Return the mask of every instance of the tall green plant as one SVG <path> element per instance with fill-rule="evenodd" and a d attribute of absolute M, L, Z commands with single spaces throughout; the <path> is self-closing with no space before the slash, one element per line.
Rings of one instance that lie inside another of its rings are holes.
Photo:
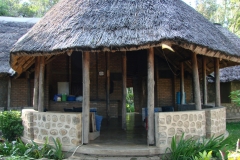
<path fill-rule="evenodd" d="M 23 129 L 24 129 L 22 124 L 21 113 L 18 111 L 3 111 L 5 112 L 0 112 L 0 129 L 2 132 L 3 137 L 9 141 L 11 141 L 15 140 L 23 134 Z"/>
<path fill-rule="evenodd" d="M 232 102 L 236 104 L 238 106 L 240 106 L 240 90 L 238 90 L 230 92 L 230 96 L 229 97 L 231 98 Z"/>
<path fill-rule="evenodd" d="M 206 139 L 200 140 L 202 141 L 193 138 L 193 137 L 188 139 L 184 139 L 184 134 L 182 134 L 179 141 L 176 140 L 176 136 L 173 136 L 171 144 L 171 147 L 166 149 L 165 159 L 166 158 L 172 160 L 191 160 L 199 156 L 199 153 L 204 153 L 204 151 L 209 153 L 210 151 L 216 158 L 217 154 L 222 147 L 225 147 L 222 144 L 224 138 L 223 136 L 213 137 L 209 138 L 211 139 Z M 169 153 L 170 152 L 169 156 L 167 153 Z"/>

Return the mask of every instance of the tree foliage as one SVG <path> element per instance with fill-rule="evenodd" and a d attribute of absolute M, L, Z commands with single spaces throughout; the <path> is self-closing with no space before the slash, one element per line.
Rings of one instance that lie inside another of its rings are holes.
<path fill-rule="evenodd" d="M 5 16 L 20 17 L 18 16 L 27 17 L 41 17 L 55 4 L 60 0 L 0 0 L 0 16 Z"/>
<path fill-rule="evenodd" d="M 219 23 L 226 27 L 232 32 L 240 36 L 240 11 L 239 13 L 240 7 L 240 0 L 221 0 L 223 1 L 215 0 L 198 0 L 198 2 L 196 6 L 196 10 L 202 14 L 203 16 L 209 20 L 214 23 Z"/>

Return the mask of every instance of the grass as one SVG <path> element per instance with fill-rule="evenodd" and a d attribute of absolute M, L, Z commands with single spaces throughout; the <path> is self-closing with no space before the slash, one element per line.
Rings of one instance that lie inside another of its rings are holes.
<path fill-rule="evenodd" d="M 235 150 L 236 148 L 236 143 L 239 138 L 240 140 L 240 122 L 230 122 L 232 123 L 227 123 L 226 126 L 227 130 L 229 133 L 229 135 L 227 139 L 225 139 L 223 143 L 226 144 L 228 144 L 228 149 L 231 150 Z"/>

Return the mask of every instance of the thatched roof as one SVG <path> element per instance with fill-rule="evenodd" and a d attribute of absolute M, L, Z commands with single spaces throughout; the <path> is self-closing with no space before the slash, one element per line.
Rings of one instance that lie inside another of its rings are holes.
<path fill-rule="evenodd" d="M 239 65 L 237 66 L 228 67 L 220 69 L 220 82 L 227 82 L 236 81 L 240 81 L 240 67 Z M 219 24 L 215 24 L 215 25 L 228 39 L 240 49 L 240 38 L 231 32 L 226 28 L 222 26 Z M 211 76 L 209 76 L 209 82 L 214 82 L 214 74 L 211 74 Z"/>
<path fill-rule="evenodd" d="M 29 56 L 46 55 L 50 56 L 75 50 L 90 51 L 101 51 L 136 50 L 159 46 L 163 43 L 170 45 L 176 45 L 196 53 L 213 57 L 217 57 L 231 61 L 240 62 L 240 50 L 233 44 L 210 22 L 192 8 L 180 0 L 118 0 L 62 0 L 52 8 L 27 34 L 16 43 L 11 52 L 12 54 L 11 63 L 12 67 L 20 72 L 24 70 L 17 65 L 17 61 L 21 61 L 21 56 L 27 55 Z"/>
<path fill-rule="evenodd" d="M 3 76 L 9 74 L 9 72 L 11 69 L 9 62 L 10 60 L 10 50 L 20 37 L 24 35 L 34 24 L 36 19 L 31 18 L 25 19 L 27 18 L 22 18 L 4 17 L 0 17 L 0 75 Z"/>

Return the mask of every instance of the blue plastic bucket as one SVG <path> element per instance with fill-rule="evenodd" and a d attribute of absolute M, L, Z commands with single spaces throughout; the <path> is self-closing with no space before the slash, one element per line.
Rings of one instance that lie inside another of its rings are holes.
<path fill-rule="evenodd" d="M 99 131 L 100 131 L 101 126 L 101 122 L 103 117 L 98 115 L 95 115 L 96 125 L 96 130 Z"/>

